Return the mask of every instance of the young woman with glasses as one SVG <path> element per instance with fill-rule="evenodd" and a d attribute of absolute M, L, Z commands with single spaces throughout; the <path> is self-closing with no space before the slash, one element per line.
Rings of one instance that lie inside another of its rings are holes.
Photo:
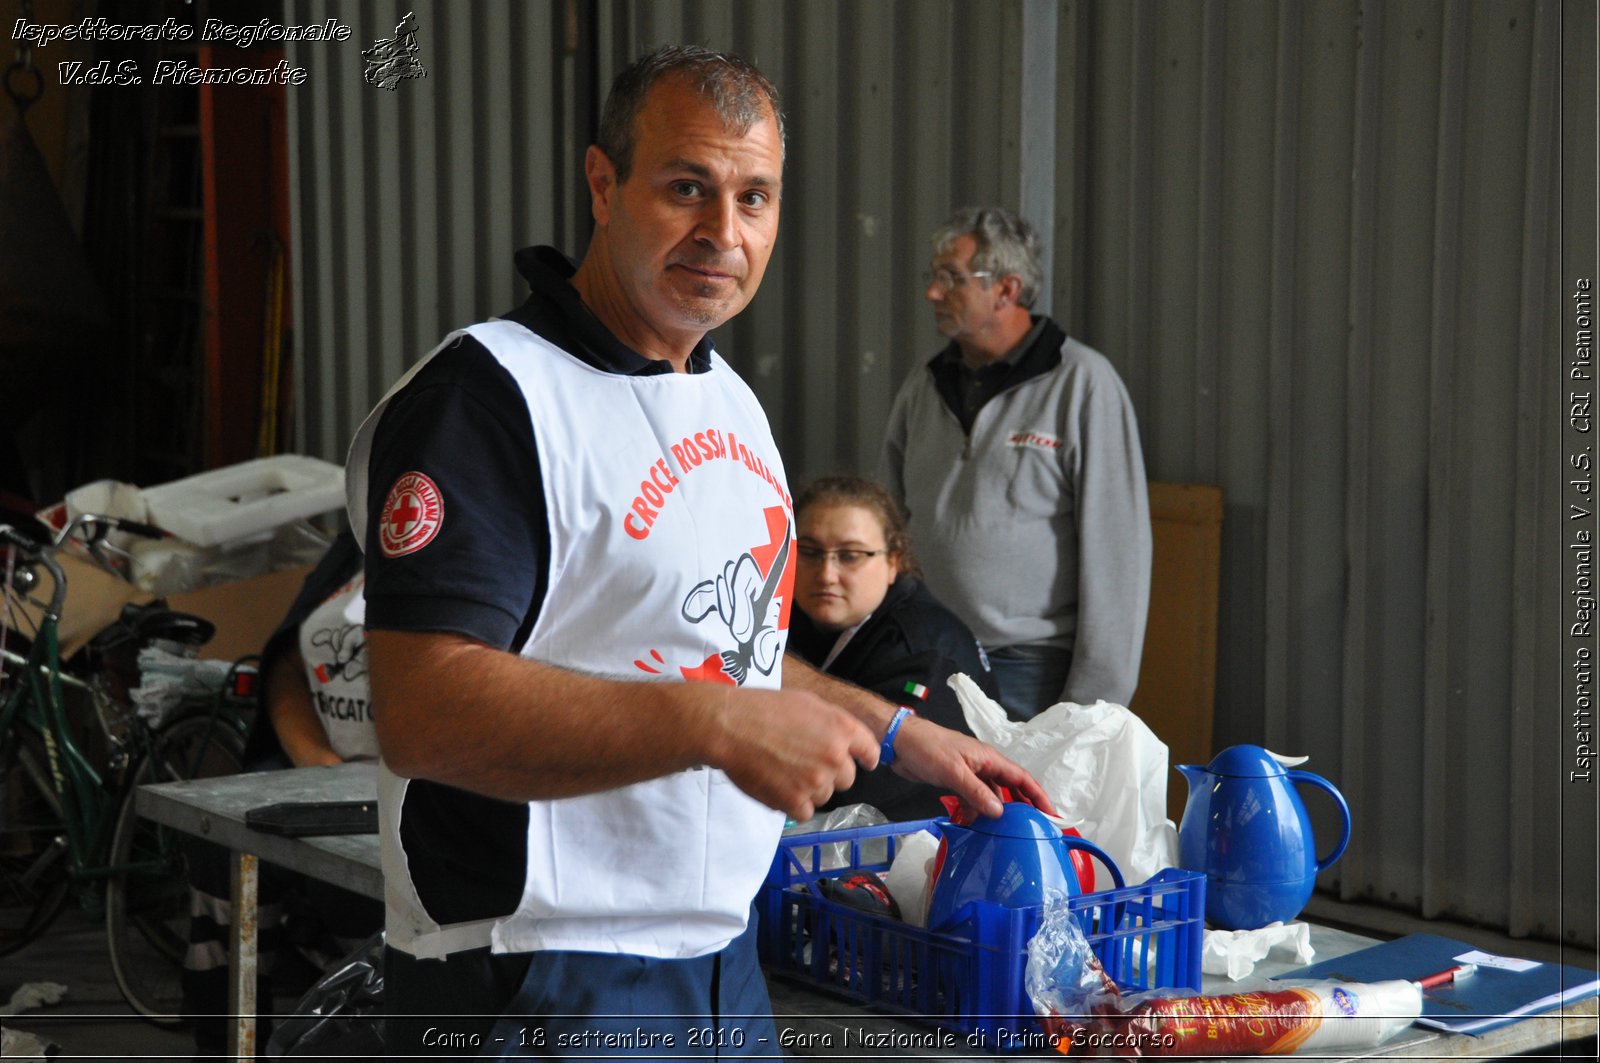
<path fill-rule="evenodd" d="M 883 487 L 856 476 L 834 476 L 812 482 L 795 501 L 798 547 L 795 590 L 796 610 L 791 621 L 789 649 L 822 670 L 871 690 L 942 725 L 970 733 L 948 678 L 955 673 L 965 673 L 993 698 L 996 693 L 986 659 L 973 633 L 923 586 L 901 512 Z M 903 779 L 886 766 L 859 776 L 854 786 L 836 794 L 826 808 L 866 802 L 895 821 L 943 815 L 939 790 Z"/>

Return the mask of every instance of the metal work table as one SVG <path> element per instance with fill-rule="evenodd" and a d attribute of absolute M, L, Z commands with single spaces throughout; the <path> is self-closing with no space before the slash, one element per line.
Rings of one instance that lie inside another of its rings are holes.
<path fill-rule="evenodd" d="M 376 795 L 376 766 L 371 764 L 349 764 L 144 786 L 136 805 L 141 815 L 224 846 L 234 854 L 234 943 L 230 958 L 232 1011 L 238 1018 L 230 1030 L 230 1046 L 236 1058 L 255 1059 L 256 896 L 259 862 L 264 860 L 381 900 L 384 895 L 376 835 L 291 838 L 262 833 L 244 826 L 244 816 L 250 809 L 279 802 L 369 800 Z M 934 1027 L 911 1020 L 889 1017 L 803 985 L 772 978 L 769 988 L 783 1052 L 825 1059 L 924 1057 L 993 1061 L 1001 1057 L 972 1050 L 961 1034 L 949 1034 L 934 1048 Z M 1531 1017 L 1476 1037 L 1415 1027 L 1357 1058 L 1440 1058 L 1495 1057 L 1551 1048 L 1563 1042 L 1596 1035 L 1596 999 L 1591 998 L 1559 1011 Z M 1312 943 L 1319 961 L 1375 944 L 1375 939 L 1312 924 Z M 1268 978 L 1301 965 L 1269 959 L 1258 964 L 1255 974 Z M 1227 993 L 1232 983 L 1208 977 L 1206 991 Z"/>
<path fill-rule="evenodd" d="M 886 1017 L 803 985 L 775 978 L 768 982 L 780 1040 L 789 1040 L 793 1053 L 832 1060 L 879 1058 L 888 1055 L 995 1062 L 1009 1057 L 974 1053 L 963 1034 L 947 1033 L 948 1048 L 930 1048 L 934 1028 L 918 1022 Z M 1597 999 L 1591 998 L 1564 1009 L 1533 1016 L 1475 1037 L 1412 1026 L 1379 1046 L 1346 1058 L 1496 1058 L 1558 1046 L 1563 1042 L 1596 1035 Z M 1312 923 L 1311 941 L 1316 953 L 1314 962 L 1337 957 L 1377 943 L 1375 939 Z M 1270 978 L 1305 965 L 1269 958 L 1258 963 L 1251 978 Z M 1205 993 L 1238 992 L 1237 985 L 1219 976 L 1205 976 Z M 914 1049 L 864 1049 L 862 1045 L 887 1042 L 918 1046 Z M 1051 1050 L 1040 1058 L 1062 1059 L 1062 1055 Z"/>
<path fill-rule="evenodd" d="M 382 900 L 383 885 L 376 834 L 294 838 L 255 831 L 244 824 L 248 810 L 280 802 L 376 800 L 377 765 L 363 763 L 237 775 L 141 786 L 135 802 L 140 815 L 229 849 L 232 861 L 234 927 L 230 955 L 230 1012 L 235 1018 L 229 1029 L 229 1051 L 235 1059 L 256 1059 L 256 975 L 258 951 L 257 904 L 260 860 L 339 885 L 365 896 Z"/>

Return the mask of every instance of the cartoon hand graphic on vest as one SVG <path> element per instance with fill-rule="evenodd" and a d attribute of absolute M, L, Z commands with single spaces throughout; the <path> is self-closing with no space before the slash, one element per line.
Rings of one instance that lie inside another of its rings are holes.
<path fill-rule="evenodd" d="M 326 628 L 314 632 L 310 641 L 313 646 L 327 647 L 333 660 L 318 665 L 315 671 L 319 682 L 326 683 L 335 678 L 341 677 L 348 681 L 354 681 L 367 674 L 364 633 L 361 625 L 352 624 L 336 628 Z"/>
<path fill-rule="evenodd" d="M 779 628 L 782 600 L 778 592 L 787 564 L 791 544 L 786 536 L 764 575 L 756 558 L 750 552 L 725 565 L 723 573 L 696 585 L 682 604 L 682 616 L 693 623 L 701 623 L 714 613 L 733 637 L 737 647 L 713 656 L 693 675 L 684 671 L 691 678 L 732 680 L 735 685 L 743 685 L 751 669 L 769 675 L 779 658 L 782 642 Z M 703 673 L 720 671 L 721 675 Z"/>

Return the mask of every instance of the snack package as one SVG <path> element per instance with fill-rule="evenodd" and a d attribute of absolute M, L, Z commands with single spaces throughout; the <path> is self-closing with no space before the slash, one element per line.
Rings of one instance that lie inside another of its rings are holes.
<path fill-rule="evenodd" d="M 1398 980 L 1373 983 L 1312 982 L 1257 992 L 1144 999 L 1122 998 L 1119 1012 L 1104 1012 L 1105 1025 L 1119 1034 L 1119 1041 L 1135 1050 L 1130 1054 L 1167 1056 L 1281 1054 L 1354 1050 L 1375 1047 L 1413 1023 L 1421 1011 L 1421 989 L 1413 982 Z"/>
<path fill-rule="evenodd" d="M 1107 974 L 1093 952 L 1083 928 L 1068 907 L 1068 897 L 1057 891 L 1051 891 L 1042 911 L 1039 929 L 1029 944 L 1023 984 L 1037 1013 L 1049 1019 L 1065 1020 L 1065 1027 L 1091 1025 L 1098 1009 L 1121 994 L 1119 988 Z"/>
<path fill-rule="evenodd" d="M 1421 1012 L 1421 989 L 1416 983 L 1400 980 L 1366 984 L 1324 981 L 1289 984 L 1273 983 L 1258 990 L 1209 995 L 1173 989 L 1124 994 L 1106 975 L 1064 898 L 1046 904 L 1038 934 L 1030 944 L 1024 986 L 1062 1054 L 1105 1054 L 1123 1056 L 1191 1056 L 1283 1054 L 1353 1050 L 1378 1046 L 1414 1022 Z"/>

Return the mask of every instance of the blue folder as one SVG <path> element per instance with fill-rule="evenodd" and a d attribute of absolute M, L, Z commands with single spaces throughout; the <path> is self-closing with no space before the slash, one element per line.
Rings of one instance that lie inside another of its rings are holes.
<path fill-rule="evenodd" d="M 1531 1015 L 1600 994 L 1600 976 L 1594 971 L 1553 963 L 1543 963 L 1521 972 L 1481 965 L 1473 976 L 1424 991 L 1422 1013 L 1418 1024 L 1456 1033 L 1479 1034 Z M 1464 942 L 1429 934 L 1412 934 L 1278 976 L 1287 980 L 1323 979 L 1366 983 L 1397 979 L 1416 981 L 1460 964 L 1457 957 L 1472 951 L 1488 952 Z"/>

